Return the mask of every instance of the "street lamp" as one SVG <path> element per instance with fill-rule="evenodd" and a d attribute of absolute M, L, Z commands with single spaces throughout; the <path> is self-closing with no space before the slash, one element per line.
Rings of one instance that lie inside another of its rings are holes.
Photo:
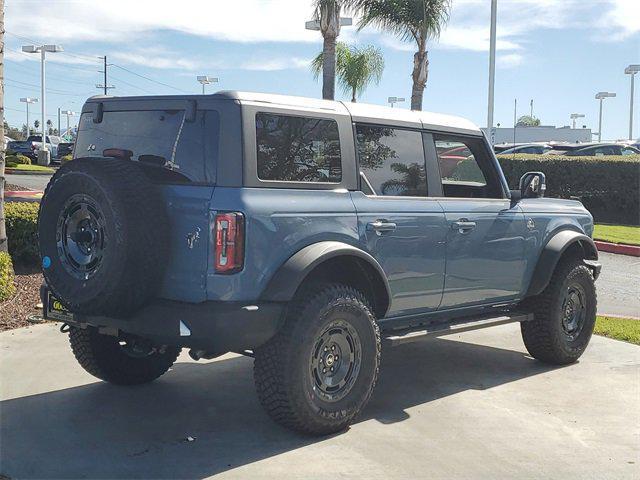
<path fill-rule="evenodd" d="M 631 79 L 630 104 L 629 132 L 629 140 L 633 140 L 633 133 L 634 97 L 634 78 L 636 73 L 640 72 L 640 64 L 632 64 L 625 69 L 624 73 L 630 75 Z"/>
<path fill-rule="evenodd" d="M 571 119 L 573 123 L 572 124 L 572 128 L 575 129 L 576 129 L 576 119 L 581 118 L 585 118 L 585 116 L 584 114 L 572 113 L 570 116 Z"/>
<path fill-rule="evenodd" d="M 40 46 L 30 45 L 22 46 L 22 51 L 26 53 L 40 53 L 41 57 L 41 110 L 42 120 L 41 124 L 42 132 L 42 151 L 47 153 L 46 134 L 46 110 L 45 106 L 46 102 L 45 93 L 46 89 L 45 76 L 45 67 L 46 53 L 55 53 L 64 51 L 60 45 L 45 44 Z M 48 164 L 48 153 L 47 158 L 42 162 Z"/>
<path fill-rule="evenodd" d="M 390 104 L 391 108 L 394 108 L 394 104 L 396 103 L 400 103 L 405 102 L 405 98 L 399 97 L 394 97 L 396 96 L 392 97 L 388 97 L 388 103 Z"/>
<path fill-rule="evenodd" d="M 102 83 L 97 83 L 96 85 L 95 83 L 95 88 L 100 89 L 104 91 L 104 95 L 107 95 L 107 90 L 116 88 L 112 85 L 106 85 Z"/>
<path fill-rule="evenodd" d="M 497 0 L 491 0 L 490 27 L 490 38 L 489 73 L 488 100 L 487 127 L 492 133 L 491 137 L 493 142 L 494 103 L 495 81 L 496 48 L 496 35 L 497 13 Z"/>
<path fill-rule="evenodd" d="M 320 31 L 321 29 L 320 20 L 313 20 L 305 22 L 305 29 L 315 31 Z M 340 17 L 340 27 L 347 26 L 353 26 L 353 19 L 349 17 Z"/>
<path fill-rule="evenodd" d="M 602 137 L 602 124 L 603 102 L 603 98 L 611 98 L 616 97 L 616 93 L 610 92 L 600 92 L 596 94 L 595 99 L 600 100 L 599 111 L 599 125 L 598 138 L 598 142 L 600 142 Z"/>
<path fill-rule="evenodd" d="M 201 76 L 197 76 L 197 81 L 202 84 L 202 93 L 204 96 L 205 92 L 205 85 L 208 85 L 212 83 L 216 83 L 218 82 L 218 78 L 205 75 Z"/>
<path fill-rule="evenodd" d="M 38 102 L 38 98 L 24 97 L 20 98 L 20 102 L 26 103 L 26 118 L 27 132 L 27 136 L 28 138 L 30 132 L 29 115 L 29 104 Z"/>
<path fill-rule="evenodd" d="M 67 110 L 65 111 L 61 111 L 60 113 L 67 116 L 67 128 L 66 133 L 69 134 L 70 126 L 70 117 L 75 115 L 75 112 Z"/>

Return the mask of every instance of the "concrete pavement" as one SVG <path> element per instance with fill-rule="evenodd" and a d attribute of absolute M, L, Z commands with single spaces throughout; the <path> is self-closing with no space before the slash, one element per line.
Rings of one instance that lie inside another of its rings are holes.
<path fill-rule="evenodd" d="M 623 316 L 640 317 L 640 258 L 636 257 L 600 252 L 599 257 L 603 265 L 601 275 L 596 283 L 598 296 L 598 313 Z"/>
<path fill-rule="evenodd" d="M 153 384 L 131 388 L 116 387 L 98 381 L 78 367 L 58 326 L 47 324 L 0 334 L 0 457 L 2 474 L 17 478 L 205 478 L 218 474 L 220 478 L 439 478 L 501 478 L 616 479 L 640 477 L 640 347 L 596 336 L 579 363 L 563 368 L 549 367 L 531 359 L 524 350 L 517 325 L 510 325 L 407 345 L 384 351 L 380 379 L 372 400 L 358 422 L 348 432 L 320 439 L 294 434 L 272 423 L 257 403 L 252 380 L 252 360 L 232 354 L 213 361 L 195 363 L 183 354 L 172 370 Z"/>
<path fill-rule="evenodd" d="M 6 176 L 6 182 L 12 184 L 21 186 L 33 190 L 44 190 L 50 179 L 52 175 L 24 175 L 26 174 L 12 175 L 10 174 Z"/>

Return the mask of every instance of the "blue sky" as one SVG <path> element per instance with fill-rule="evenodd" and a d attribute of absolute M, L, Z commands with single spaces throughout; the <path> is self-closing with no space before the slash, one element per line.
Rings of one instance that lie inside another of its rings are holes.
<path fill-rule="evenodd" d="M 49 55 L 47 66 L 47 113 L 55 125 L 57 108 L 80 110 L 85 97 L 99 92 L 94 85 L 102 80 L 98 56 L 106 54 L 111 64 L 109 71 L 116 95 L 199 93 L 196 75 L 205 74 L 220 77 L 220 83 L 209 90 L 236 89 L 320 97 L 321 86 L 309 72 L 308 62 L 322 48 L 320 33 L 304 30 L 304 22 L 312 16 L 310 0 L 183 0 L 179 3 L 142 0 L 79 1 L 48 0 L 46 17 L 41 15 L 41 0 L 6 0 L 5 100 L 7 121 L 14 126 L 25 122 L 24 104 L 18 101 L 23 96 L 39 97 L 39 56 L 20 53 L 20 45 L 33 42 L 62 44 L 66 53 Z M 512 126 L 514 98 L 518 98 L 518 115 L 528 113 L 530 100 L 534 99 L 534 113 L 544 124 L 569 125 L 569 114 L 575 112 L 587 115 L 579 122 L 597 131 L 598 102 L 593 97 L 600 90 L 616 92 L 618 97 L 605 100 L 603 139 L 625 138 L 628 133 L 630 81 L 623 68 L 632 63 L 640 63 L 640 0 L 498 0 L 498 66 L 496 76 L 495 121 L 504 126 Z M 489 0 L 454 0 L 450 22 L 440 39 L 430 42 L 430 73 L 424 101 L 424 110 L 462 115 L 482 126 L 486 123 L 488 70 Z M 340 40 L 356 44 L 372 44 L 382 48 L 387 63 L 381 84 L 371 86 L 359 101 L 384 105 L 388 96 L 410 97 L 413 45 L 371 28 L 357 33 L 356 28 L 343 28 Z M 640 75 L 636 80 L 635 138 L 640 136 Z M 40 105 L 33 105 L 31 119 L 33 123 Z M 137 76 L 131 72 L 171 86 L 162 85 Z"/>

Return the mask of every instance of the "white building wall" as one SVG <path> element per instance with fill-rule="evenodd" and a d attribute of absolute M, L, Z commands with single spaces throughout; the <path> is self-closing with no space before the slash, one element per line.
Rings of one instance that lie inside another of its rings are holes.
<path fill-rule="evenodd" d="M 585 128 L 574 129 L 569 127 L 556 128 L 555 126 L 540 126 L 538 127 L 517 127 L 515 130 L 515 143 L 546 142 L 556 141 L 557 142 L 593 142 L 591 129 Z M 494 128 L 494 144 L 509 143 L 514 143 L 514 128 Z M 491 138 L 487 128 L 483 128 L 488 137 Z"/>

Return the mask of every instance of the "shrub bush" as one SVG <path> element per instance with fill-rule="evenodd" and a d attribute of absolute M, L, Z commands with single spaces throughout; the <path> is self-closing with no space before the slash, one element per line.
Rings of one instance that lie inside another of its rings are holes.
<path fill-rule="evenodd" d="M 37 236 L 37 224 L 39 205 L 38 203 L 21 202 L 10 202 L 5 204 L 5 209 L 6 225 L 8 240 L 8 248 L 14 262 L 20 262 L 29 265 L 37 265 L 39 262 L 39 250 Z"/>
<path fill-rule="evenodd" d="M 12 155 L 6 156 L 5 161 L 8 163 L 20 164 L 25 165 L 31 165 L 31 160 L 29 157 L 19 154 L 15 155 Z"/>
<path fill-rule="evenodd" d="M 17 164 L 12 162 L 6 162 L 5 165 L 7 168 L 12 168 L 17 166 Z"/>
<path fill-rule="evenodd" d="M 547 196 L 563 198 L 578 197 L 598 222 L 640 225 L 640 155 L 592 157 L 544 155 L 518 155 L 498 155 L 498 159 L 511 188 L 517 188 L 520 177 L 528 171 L 542 171 L 547 177 Z"/>
<path fill-rule="evenodd" d="M 13 267 L 10 255 L 5 252 L 0 252 L 0 302 L 4 301 L 12 297 L 15 293 L 14 274 Z"/>

